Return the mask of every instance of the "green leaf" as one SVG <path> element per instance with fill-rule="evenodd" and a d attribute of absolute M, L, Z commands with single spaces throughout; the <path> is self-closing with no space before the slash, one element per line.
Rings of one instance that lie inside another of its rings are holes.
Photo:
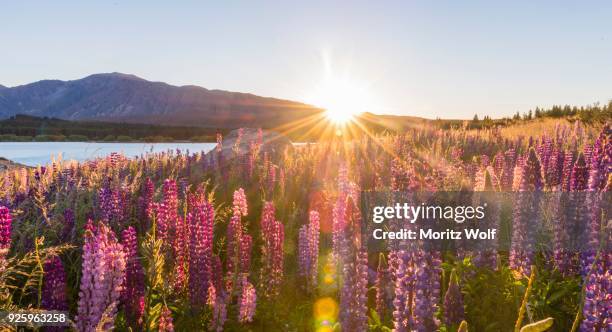
<path fill-rule="evenodd" d="M 520 329 L 520 332 L 542 332 L 547 330 L 552 327 L 554 321 L 555 320 L 551 317 L 531 324 L 525 326 Z"/>

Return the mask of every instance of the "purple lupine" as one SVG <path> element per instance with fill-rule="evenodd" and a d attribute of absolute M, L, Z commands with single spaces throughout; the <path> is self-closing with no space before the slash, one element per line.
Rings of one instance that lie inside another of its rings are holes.
<path fill-rule="evenodd" d="M 152 215 L 154 190 L 155 192 L 153 181 L 149 178 L 147 178 L 141 187 L 140 198 L 139 196 L 138 202 L 139 206 L 138 207 L 139 211 L 138 213 L 142 224 L 140 228 L 144 231 L 150 227 L 150 219 Z"/>
<path fill-rule="evenodd" d="M 174 328 L 173 323 L 172 314 L 168 307 L 165 305 L 162 309 L 159 320 L 158 328 L 157 331 L 162 332 L 174 332 Z"/>
<path fill-rule="evenodd" d="M 390 253 L 390 266 L 394 266 L 392 278 L 395 280 L 393 307 L 393 319 L 394 331 L 401 332 L 410 332 L 415 323 L 412 314 L 412 305 L 414 302 L 414 285 L 415 273 L 413 273 L 412 260 L 412 253 L 404 250 Z"/>
<path fill-rule="evenodd" d="M 123 298 L 129 322 L 133 322 L 140 326 L 142 319 L 144 313 L 141 304 L 143 303 L 145 290 L 144 281 L 144 273 L 138 252 L 138 243 L 135 229 L 131 226 L 122 232 L 122 242 L 125 253 L 126 264 L 125 283 Z"/>
<path fill-rule="evenodd" d="M 341 290 L 340 299 L 340 323 L 343 330 L 352 331 L 363 331 L 367 330 L 367 306 L 368 274 L 367 253 L 362 249 L 355 253 L 353 259 L 345 263 L 342 267 L 343 286 Z"/>
<path fill-rule="evenodd" d="M 564 153 L 561 146 L 558 143 L 553 149 L 550 158 L 548 167 L 546 169 L 546 182 L 548 187 L 552 189 L 558 189 L 558 187 L 562 181 L 563 172 L 562 174 L 563 169 Z"/>
<path fill-rule="evenodd" d="M 571 179 L 572 172 L 574 165 L 574 155 L 572 151 L 566 151 L 564 156 L 563 163 L 563 167 L 561 181 L 561 190 L 566 192 L 570 191 Z"/>
<path fill-rule="evenodd" d="M 595 331 L 608 331 L 612 330 L 612 276 L 611 268 L 612 264 L 612 254 L 608 252 L 601 252 L 595 262 L 589 267 L 589 271 L 585 278 L 584 292 L 583 319 L 580 328 L 580 332 Z"/>
<path fill-rule="evenodd" d="M 189 254 L 189 282 L 190 298 L 192 305 L 200 306 L 205 303 L 207 294 L 211 279 L 211 271 L 213 240 L 214 208 L 211 203 L 206 200 L 204 195 L 199 195 L 199 199 L 194 201 L 191 205 L 192 211 L 188 214 L 190 239 Z"/>
<path fill-rule="evenodd" d="M 62 241 L 67 242 L 71 239 L 73 234 L 75 223 L 75 216 L 73 210 L 69 208 L 67 208 L 64 212 L 63 214 L 64 218 L 64 224 L 62 229 L 61 236 Z"/>
<path fill-rule="evenodd" d="M 389 273 L 389 269 L 384 266 L 384 261 L 385 257 L 382 252 L 379 256 L 379 260 L 376 272 L 376 279 L 374 284 L 374 288 L 376 292 L 375 299 L 375 309 L 379 317 L 384 318 L 386 309 L 386 289 L 388 278 Z"/>
<path fill-rule="evenodd" d="M 449 283 L 446 293 L 444 297 L 444 323 L 448 326 L 458 326 L 465 317 L 465 314 L 463 304 L 463 299 L 460 288 L 458 278 L 454 269 L 451 273 Z"/>
<path fill-rule="evenodd" d="M 300 228 L 298 241 L 299 253 L 299 274 L 306 279 L 306 288 L 311 291 L 317 284 L 318 261 L 319 249 L 319 227 L 320 229 L 319 215 L 317 211 L 310 211 L 309 218 L 309 223 L 304 225 Z"/>
<path fill-rule="evenodd" d="M 587 189 L 589 173 L 585 158 L 583 153 L 580 153 L 572 169 L 570 181 L 570 191 L 582 191 Z"/>
<path fill-rule="evenodd" d="M 364 331 L 367 327 L 367 301 L 368 279 L 368 263 L 367 252 L 362 248 L 359 236 L 359 228 L 361 224 L 361 216 L 360 212 L 353 202 L 352 198 L 348 195 L 344 220 L 346 226 L 341 234 L 344 243 L 340 246 L 339 257 L 343 258 L 336 261 L 341 270 L 342 287 L 340 293 L 340 309 L 339 320 L 343 330 L 354 331 Z M 345 192 L 350 188 L 344 187 Z"/>
<path fill-rule="evenodd" d="M 4 206 L 0 206 L 0 250 L 5 256 L 10 248 L 11 244 L 11 230 L 12 220 L 10 212 L 8 208 Z"/>
<path fill-rule="evenodd" d="M 280 286 L 282 282 L 284 265 L 284 254 L 283 250 L 284 240 L 284 225 L 279 221 L 275 219 L 275 209 L 272 202 L 265 202 L 262 213 L 261 224 L 261 235 L 263 242 L 261 249 L 262 265 L 261 271 L 262 277 L 262 289 L 264 289 L 263 296 L 268 299 L 272 299 L 279 295 L 280 290 Z"/>
<path fill-rule="evenodd" d="M 166 242 L 166 246 L 172 246 L 174 231 L 178 218 L 178 198 L 176 182 L 167 178 L 163 185 L 163 201 L 155 205 L 156 209 L 156 237 L 161 240 Z"/>
<path fill-rule="evenodd" d="M 239 305 L 238 322 L 243 323 L 251 322 L 255 313 L 256 305 L 256 293 L 255 289 L 251 283 L 243 276 L 242 287 L 241 285 L 242 292 L 240 298 Z"/>
<path fill-rule="evenodd" d="M 504 154 L 504 164 L 502 172 L 502 175 L 500 179 L 501 189 L 503 191 L 507 191 L 512 190 L 512 186 L 514 175 L 514 168 L 515 164 L 516 152 L 513 148 L 507 150 Z"/>
<path fill-rule="evenodd" d="M 513 216 L 512 239 L 510 254 L 510 267 L 514 270 L 525 275 L 530 275 L 530 268 L 533 262 L 534 244 L 534 233 L 532 228 L 538 224 L 540 205 L 540 193 L 543 187 L 540 163 L 534 149 L 531 148 L 526 159 L 523 164 L 520 179 L 519 192 L 514 203 Z"/>
<path fill-rule="evenodd" d="M 610 148 L 612 146 L 612 142 L 606 138 L 606 134 L 610 131 L 609 125 L 606 125 L 599 136 L 596 140 L 593 146 L 592 153 L 588 184 L 588 189 L 591 191 L 602 189 L 605 184 L 605 177 L 610 166 L 607 164 L 612 164 L 612 160 L 606 160 L 606 147 Z"/>
<path fill-rule="evenodd" d="M 414 286 L 415 291 L 414 304 L 414 317 L 416 331 L 420 332 L 424 332 L 437 330 L 439 323 L 435 316 L 440 298 L 440 281 L 441 261 L 440 254 L 436 252 L 426 252 L 419 250 L 415 255 L 414 265 L 416 276 Z"/>
<path fill-rule="evenodd" d="M 66 275 L 61 259 L 57 256 L 52 256 L 46 260 L 43 268 L 45 273 L 44 274 L 42 292 L 42 300 L 41 304 L 44 309 L 49 310 L 67 311 L 68 307 Z"/>
<path fill-rule="evenodd" d="M 228 296 L 221 291 L 217 292 L 214 287 L 210 287 L 208 294 L 208 303 L 212 310 L 212 317 L 209 328 L 210 331 L 215 331 L 220 332 L 224 330 L 223 327 L 227 319 L 227 314 Z"/>
<path fill-rule="evenodd" d="M 115 317 L 117 304 L 122 293 L 126 264 L 125 255 L 122 245 L 118 243 L 115 235 L 109 227 L 100 222 L 94 233 L 86 231 L 82 257 L 82 275 L 80 287 L 78 306 L 78 314 L 76 320 L 77 328 L 81 331 L 95 331 L 97 325 L 105 312 L 110 317 Z M 93 228 L 92 221 L 88 221 L 88 228 Z"/>

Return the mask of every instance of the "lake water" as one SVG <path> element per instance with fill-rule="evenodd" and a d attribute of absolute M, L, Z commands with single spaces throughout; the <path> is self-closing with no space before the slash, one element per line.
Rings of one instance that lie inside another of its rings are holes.
<path fill-rule="evenodd" d="M 54 157 L 61 155 L 62 159 L 66 161 L 70 160 L 83 161 L 106 156 L 114 152 L 122 153 L 127 157 L 135 157 L 150 152 L 159 152 L 179 149 L 183 151 L 189 150 L 190 153 L 198 152 L 202 151 L 207 152 L 213 149 L 217 145 L 214 143 L 101 143 L 79 142 L 0 142 L 0 156 L 18 163 L 30 166 L 46 165 L 50 163 Z"/>

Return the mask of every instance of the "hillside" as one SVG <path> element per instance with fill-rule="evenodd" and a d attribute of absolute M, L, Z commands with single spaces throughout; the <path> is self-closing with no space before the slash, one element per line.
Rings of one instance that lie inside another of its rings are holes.
<path fill-rule="evenodd" d="M 301 103 L 279 99 L 262 97 L 250 94 L 207 89 L 196 86 L 175 86 L 160 82 L 153 82 L 131 75 L 116 73 L 90 75 L 82 79 L 69 81 L 45 80 L 21 86 L 0 89 L 0 120 L 19 114 L 42 117 L 50 117 L 69 120 L 87 120 L 155 124 L 196 126 L 214 128 L 235 128 L 243 126 L 276 126 L 320 113 L 322 110 Z"/>

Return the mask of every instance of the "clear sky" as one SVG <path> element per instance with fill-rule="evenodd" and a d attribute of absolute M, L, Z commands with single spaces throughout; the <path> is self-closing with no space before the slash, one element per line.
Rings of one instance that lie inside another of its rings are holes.
<path fill-rule="evenodd" d="M 13 86 L 44 79 L 77 79 L 93 73 L 116 71 L 177 85 L 193 84 L 213 89 L 221 89 L 310 102 L 313 92 L 327 74 L 357 83 L 366 91 L 371 112 L 449 118 L 471 118 L 475 113 L 500 117 L 538 106 L 557 104 L 583 105 L 612 99 L 612 1 L 506 1 L 493 4 L 487 1 L 407 1 L 370 3 L 354 1 L 263 2 L 213 1 L 81 1 L 60 1 L 0 0 L 0 85 Z"/>

